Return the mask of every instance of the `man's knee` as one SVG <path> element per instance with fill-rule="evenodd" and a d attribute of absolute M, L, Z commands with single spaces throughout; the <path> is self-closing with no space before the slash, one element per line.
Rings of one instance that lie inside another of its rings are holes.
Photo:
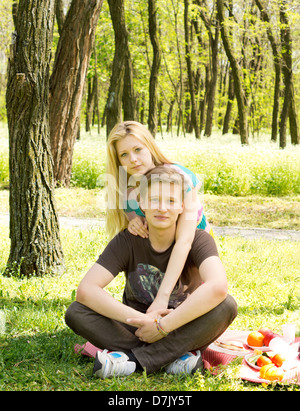
<path fill-rule="evenodd" d="M 232 296 L 228 294 L 224 301 L 221 304 L 223 315 L 226 315 L 228 319 L 229 323 L 233 322 L 233 321 L 236 317 L 238 313 L 238 311 L 237 304 L 235 300 Z"/>
<path fill-rule="evenodd" d="M 70 329 L 75 330 L 75 325 L 78 321 L 80 316 L 79 303 L 75 301 L 69 306 L 65 314 L 65 322 Z"/>

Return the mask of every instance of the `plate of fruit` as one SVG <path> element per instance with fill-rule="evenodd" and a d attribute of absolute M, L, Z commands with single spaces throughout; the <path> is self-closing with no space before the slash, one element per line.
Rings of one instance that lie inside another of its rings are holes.
<path fill-rule="evenodd" d="M 259 370 L 264 366 L 270 364 L 272 364 L 278 367 L 281 367 L 285 360 L 286 360 L 285 357 L 280 354 L 276 354 L 272 352 L 263 352 L 259 350 L 255 350 L 254 352 L 245 356 L 245 360 L 249 366 L 257 370 Z"/>
<path fill-rule="evenodd" d="M 272 339 L 276 337 L 281 337 L 280 335 L 275 333 L 268 328 L 263 327 L 265 328 L 261 328 L 257 331 L 254 331 L 249 333 L 247 339 L 247 345 L 252 349 L 258 349 L 261 351 L 265 352 L 270 351 L 269 344 Z"/>
<path fill-rule="evenodd" d="M 280 354 L 276 354 L 272 352 L 263 352 L 259 350 L 255 350 L 254 352 L 245 356 L 245 360 L 248 365 L 258 371 L 260 378 L 265 380 L 272 381 L 281 381 L 284 377 L 284 371 L 282 366 L 285 361 L 286 360 L 284 356 Z"/>

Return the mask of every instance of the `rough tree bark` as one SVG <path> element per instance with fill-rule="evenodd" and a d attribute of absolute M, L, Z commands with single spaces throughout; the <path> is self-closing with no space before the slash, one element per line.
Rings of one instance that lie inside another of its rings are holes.
<path fill-rule="evenodd" d="M 54 174 L 55 182 L 65 186 L 69 186 L 71 175 L 73 150 L 79 126 L 79 117 L 84 88 L 85 81 L 94 39 L 95 30 L 103 2 L 103 0 L 73 0 L 67 14 L 57 48 L 52 76 L 50 82 L 50 117 L 51 147 L 54 164 Z"/>
<path fill-rule="evenodd" d="M 16 33 L 15 42 L 12 46 L 9 61 L 6 99 L 9 134 L 10 205 L 10 232 L 11 246 L 6 272 L 10 274 L 42 276 L 47 273 L 53 273 L 63 268 L 63 254 L 60 242 L 59 228 L 54 196 L 52 162 L 49 133 L 49 72 L 55 0 L 44 0 L 42 6 L 38 0 L 20 0 L 15 21 L 15 27 Z"/>
<path fill-rule="evenodd" d="M 162 55 L 158 37 L 157 7 L 156 0 L 148 0 L 149 29 L 150 38 L 153 50 L 153 58 L 149 86 L 149 105 L 148 126 L 149 130 L 155 138 L 157 132 L 158 124 L 158 78 L 161 60 L 161 55 Z"/>

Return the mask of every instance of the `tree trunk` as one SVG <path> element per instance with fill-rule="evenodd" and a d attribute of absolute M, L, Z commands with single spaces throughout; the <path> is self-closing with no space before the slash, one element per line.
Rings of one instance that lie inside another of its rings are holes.
<path fill-rule="evenodd" d="M 189 0 L 184 0 L 184 19 L 185 41 L 185 55 L 187 67 L 190 97 L 191 105 L 191 116 L 192 126 L 195 132 L 196 139 L 200 139 L 200 132 L 198 120 L 198 112 L 196 102 L 194 84 L 191 56 L 190 48 L 189 27 L 188 17 L 189 13 Z"/>
<path fill-rule="evenodd" d="M 115 42 L 115 51 L 110 82 L 110 86 L 106 106 L 106 129 L 107 137 L 112 129 L 122 118 L 122 102 L 124 85 L 125 65 L 127 52 L 128 36 L 125 23 L 125 11 L 124 0 L 108 0 L 110 12 L 114 30 Z"/>
<path fill-rule="evenodd" d="M 63 28 L 63 27 L 65 20 L 64 5 L 64 1 L 62 0 L 55 0 L 56 5 L 55 6 L 55 11 L 56 19 L 58 27 L 58 31 L 61 36 Z"/>
<path fill-rule="evenodd" d="M 288 17 L 286 8 L 287 4 L 287 0 L 282 0 L 280 7 L 280 17 L 281 27 L 280 31 L 281 39 L 281 50 L 283 63 L 282 65 L 282 69 L 284 80 L 285 89 L 284 96 L 284 101 L 281 113 L 280 126 L 280 147 L 283 148 L 286 146 L 286 134 L 287 122 L 288 116 L 290 121 L 290 126 L 291 140 L 293 144 L 299 144 L 300 139 L 297 115 L 296 108 L 294 86 L 293 81 L 292 58 L 292 41 Z"/>
<path fill-rule="evenodd" d="M 10 275 L 31 275 L 42 276 L 47 273 L 54 273 L 61 270 L 63 266 L 63 253 L 61 248 L 57 213 L 55 203 L 53 185 L 53 177 L 49 130 L 49 72 L 55 0 L 45 0 L 41 6 L 39 0 L 20 0 L 16 20 L 16 41 L 11 47 L 11 53 L 9 61 L 7 90 L 6 97 L 9 134 L 10 204 L 10 232 L 11 246 L 6 272 Z"/>
<path fill-rule="evenodd" d="M 219 36 L 219 27 L 217 22 L 215 29 L 215 35 L 213 38 L 211 30 L 209 34 L 210 39 L 211 57 L 211 63 L 212 67 L 211 72 L 211 80 L 208 94 L 207 99 L 207 115 L 204 136 L 211 136 L 212 132 L 213 121 L 213 117 L 215 102 L 216 87 L 217 83 L 218 73 L 218 58 Z"/>
<path fill-rule="evenodd" d="M 161 60 L 161 51 L 158 38 L 157 7 L 156 0 L 148 0 L 149 27 L 149 33 L 153 50 L 153 58 L 149 86 L 149 106 L 148 127 L 150 132 L 151 132 L 154 138 L 156 134 L 158 126 L 158 78 Z"/>
<path fill-rule="evenodd" d="M 277 44 L 271 27 L 270 20 L 262 0 L 255 0 L 256 4 L 260 11 L 261 18 L 267 25 L 267 33 L 269 41 L 271 45 L 273 56 L 275 72 L 275 76 L 274 93 L 273 102 L 272 123 L 272 128 L 271 141 L 277 141 L 278 127 L 279 106 L 280 90 L 281 64 L 280 57 Z"/>
<path fill-rule="evenodd" d="M 96 93 L 97 81 L 95 76 L 91 77 L 93 78 L 88 78 L 87 81 L 87 92 L 86 113 L 86 123 L 85 128 L 86 132 L 90 132 L 91 130 L 92 117 L 93 117 L 95 101 L 96 99 Z"/>
<path fill-rule="evenodd" d="M 206 1 L 194 0 L 194 4 L 198 5 L 199 9 L 200 16 L 204 24 L 207 31 L 209 37 L 210 57 L 210 66 L 208 66 L 209 70 L 210 78 L 209 87 L 207 91 L 207 112 L 204 135 L 209 137 L 212 133 L 213 120 L 213 116 L 215 103 L 215 98 L 217 81 L 218 75 L 218 59 L 219 37 L 219 30 L 220 32 L 218 21 L 213 22 L 213 18 L 215 21 L 215 12 L 210 18 L 208 15 L 208 6 Z M 212 30 L 215 26 L 215 36 L 213 36 Z"/>
<path fill-rule="evenodd" d="M 74 145 L 80 124 L 79 118 L 82 99 L 84 90 L 84 86 L 92 48 L 94 40 L 94 35 L 96 26 L 101 9 L 103 0 L 73 0 L 67 14 L 57 48 L 52 76 L 50 82 L 50 117 L 51 147 L 54 164 L 54 174 L 55 182 L 65 186 L 69 186 L 71 176 L 73 151 Z"/>
<path fill-rule="evenodd" d="M 94 102 L 93 119 L 93 126 L 96 122 L 96 116 L 97 118 L 98 134 L 100 134 L 100 121 L 99 102 L 99 88 L 98 83 L 99 83 L 98 79 L 97 64 L 97 54 L 95 44 L 94 46 L 95 66 L 94 82 L 95 84 L 95 98 Z"/>
<path fill-rule="evenodd" d="M 228 95 L 226 111 L 224 119 L 222 135 L 227 134 L 229 131 L 230 120 L 233 103 L 235 95 L 234 90 L 234 84 L 233 80 L 232 71 L 233 70 L 229 69 L 228 89 Z"/>
<path fill-rule="evenodd" d="M 220 23 L 221 29 L 221 34 L 224 47 L 226 54 L 231 66 L 234 83 L 235 93 L 237 100 L 238 105 L 239 125 L 239 129 L 241 141 L 242 144 L 248 144 L 248 129 L 247 110 L 246 99 L 242 84 L 242 73 L 238 62 L 235 57 L 225 25 L 224 6 L 223 0 L 217 0 L 217 7 L 218 19 Z"/>
<path fill-rule="evenodd" d="M 128 36 L 127 38 L 127 42 L 126 46 L 127 50 L 125 62 L 124 84 L 123 95 L 123 104 L 124 120 L 136 120 L 136 103 L 134 90 L 133 73 L 133 67 L 128 41 Z"/>
<path fill-rule="evenodd" d="M 295 145 L 300 143 L 300 134 L 299 129 L 298 118 L 296 108 L 296 103 L 294 85 L 292 82 L 291 87 L 291 99 L 290 106 L 289 119 L 290 129 L 291 139 L 291 143 Z"/>

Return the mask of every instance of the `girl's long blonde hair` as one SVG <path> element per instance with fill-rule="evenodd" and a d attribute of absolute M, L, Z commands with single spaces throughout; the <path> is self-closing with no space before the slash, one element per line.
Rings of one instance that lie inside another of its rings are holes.
<path fill-rule="evenodd" d="M 106 230 L 110 239 L 119 232 L 128 226 L 128 221 L 122 207 L 119 206 L 123 204 L 123 197 L 127 190 L 127 175 L 124 179 L 120 172 L 125 171 L 120 164 L 116 148 L 116 143 L 127 136 L 132 136 L 139 140 L 144 145 L 148 148 L 152 156 L 155 166 L 163 164 L 172 164 L 163 154 L 157 145 L 153 137 L 146 127 L 140 123 L 133 121 L 125 121 L 116 125 L 112 130 L 108 138 L 107 145 L 107 164 L 106 193 L 107 197 L 106 220 Z"/>

